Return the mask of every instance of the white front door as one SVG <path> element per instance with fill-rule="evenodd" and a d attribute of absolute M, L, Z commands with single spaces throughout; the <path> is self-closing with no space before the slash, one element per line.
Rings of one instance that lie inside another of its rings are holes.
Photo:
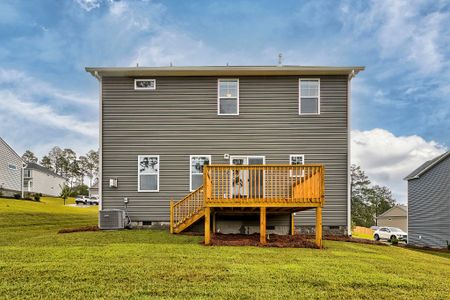
<path fill-rule="evenodd" d="M 249 196 L 258 198 L 263 196 L 264 186 L 263 173 L 262 171 L 255 173 L 249 174 L 249 170 L 241 170 L 237 171 L 231 171 L 231 191 L 230 196 L 239 198 L 242 197 L 249 197 Z M 265 164 L 265 156 L 230 156 L 230 165 L 260 165 Z"/>

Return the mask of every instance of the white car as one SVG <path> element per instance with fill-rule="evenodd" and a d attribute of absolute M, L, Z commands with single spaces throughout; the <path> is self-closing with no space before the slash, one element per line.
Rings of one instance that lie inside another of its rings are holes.
<path fill-rule="evenodd" d="M 95 196 L 93 196 L 89 198 L 87 202 L 90 205 L 99 205 L 99 198 Z"/>
<path fill-rule="evenodd" d="M 75 202 L 77 205 L 81 204 L 86 205 L 88 204 L 89 198 L 86 196 L 80 195 L 76 197 Z"/>
<path fill-rule="evenodd" d="M 380 227 L 379 229 L 374 232 L 374 240 L 378 241 L 379 240 L 386 240 L 391 241 L 395 240 L 408 242 L 407 241 L 407 233 L 398 228 L 392 227 Z"/>

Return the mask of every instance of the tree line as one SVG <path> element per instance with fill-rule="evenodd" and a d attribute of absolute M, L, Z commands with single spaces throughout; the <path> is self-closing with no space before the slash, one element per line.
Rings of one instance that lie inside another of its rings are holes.
<path fill-rule="evenodd" d="M 391 208 L 396 205 L 396 201 L 393 197 L 392 193 L 389 188 L 385 186 L 373 185 L 361 167 L 356 165 L 351 165 L 351 193 L 352 225 L 367 227 L 377 225 L 377 217 Z"/>
<path fill-rule="evenodd" d="M 45 155 L 39 160 L 32 151 L 28 150 L 22 155 L 22 159 L 27 163 L 38 163 L 44 167 L 67 179 L 67 184 L 71 189 L 75 186 L 84 186 L 84 178 L 88 178 L 90 187 L 98 177 L 99 167 L 99 158 L 98 151 L 90 150 L 84 155 L 78 156 L 75 151 L 69 148 L 62 149 L 56 145 Z"/>

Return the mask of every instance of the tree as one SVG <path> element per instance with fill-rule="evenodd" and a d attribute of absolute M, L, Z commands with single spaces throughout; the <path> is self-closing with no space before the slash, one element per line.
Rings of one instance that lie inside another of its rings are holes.
<path fill-rule="evenodd" d="M 59 175 L 63 176 L 63 172 L 62 171 L 64 162 L 63 161 L 63 151 L 60 147 L 56 146 L 49 151 L 49 152 L 47 156 L 50 162 L 51 170 L 58 174 Z"/>
<path fill-rule="evenodd" d="M 40 162 L 40 164 L 50 170 L 54 171 L 52 164 L 52 163 L 49 157 L 45 155 L 46 156 L 43 156 Z"/>
<path fill-rule="evenodd" d="M 66 205 L 66 199 L 70 196 L 72 192 L 70 188 L 65 184 L 63 185 L 59 185 L 61 189 L 60 197 L 63 198 L 64 201 L 64 205 Z"/>
<path fill-rule="evenodd" d="M 25 150 L 27 151 L 22 155 L 22 159 L 23 159 L 25 163 L 36 163 L 38 162 L 38 158 L 36 157 L 34 153 L 29 150 Z"/>
<path fill-rule="evenodd" d="M 370 227 L 371 212 L 368 206 L 368 200 L 371 182 L 362 169 L 359 166 L 353 165 L 351 167 L 351 198 L 352 216 L 352 220 L 354 224 L 359 226 Z"/>
<path fill-rule="evenodd" d="M 387 187 L 378 185 L 372 186 L 368 177 L 360 167 L 352 164 L 351 169 L 351 193 L 352 215 L 352 221 L 354 225 L 369 227 L 375 225 L 377 217 L 395 205 L 395 200 L 392 195 L 392 193 Z"/>
<path fill-rule="evenodd" d="M 394 206 L 395 206 L 395 199 L 393 199 L 392 193 L 387 187 L 383 186 L 376 185 L 371 188 L 371 190 L 369 198 L 369 202 L 371 207 L 372 214 L 375 220 L 375 225 L 377 225 L 377 217 Z"/>
<path fill-rule="evenodd" d="M 84 156 L 80 156 L 79 159 L 81 165 L 81 169 L 82 169 L 85 177 L 86 175 L 89 179 L 89 186 L 92 186 L 93 179 L 97 178 L 98 174 L 99 164 L 99 159 L 98 152 L 93 150 L 91 150 Z"/>

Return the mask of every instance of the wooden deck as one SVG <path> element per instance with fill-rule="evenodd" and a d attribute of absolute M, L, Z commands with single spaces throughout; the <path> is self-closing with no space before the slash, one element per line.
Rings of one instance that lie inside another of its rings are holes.
<path fill-rule="evenodd" d="M 211 210 L 232 212 L 237 209 L 241 212 L 258 212 L 260 216 L 260 229 L 261 243 L 266 244 L 266 218 L 267 212 L 277 212 L 292 213 L 308 209 L 316 209 L 316 242 L 318 246 L 322 247 L 322 208 L 324 204 L 324 165 L 212 165 L 203 167 L 203 185 L 176 203 L 171 202 L 171 233 L 179 233 L 203 217 L 205 218 L 205 245 L 210 243 L 210 232 Z M 291 227 L 294 227 L 293 217 L 291 217 Z"/>

